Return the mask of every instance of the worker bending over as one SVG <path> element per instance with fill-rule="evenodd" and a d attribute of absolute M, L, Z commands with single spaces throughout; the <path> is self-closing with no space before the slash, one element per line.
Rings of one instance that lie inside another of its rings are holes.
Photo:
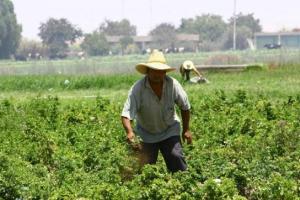
<path fill-rule="evenodd" d="M 190 73 L 191 71 L 195 73 L 199 78 L 197 79 L 199 83 L 202 82 L 208 82 L 206 78 L 204 78 L 204 77 L 196 68 L 192 61 L 188 60 L 184 61 L 182 65 L 180 67 L 180 72 L 182 76 L 183 79 L 185 79 L 185 81 L 190 81 Z"/>

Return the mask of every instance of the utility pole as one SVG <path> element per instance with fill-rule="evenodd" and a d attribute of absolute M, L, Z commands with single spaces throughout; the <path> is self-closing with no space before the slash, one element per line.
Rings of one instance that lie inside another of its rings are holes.
<path fill-rule="evenodd" d="M 148 0 L 151 2 L 149 2 L 150 4 L 150 8 L 149 6 L 150 10 L 150 29 L 151 31 L 153 27 L 152 26 L 152 11 L 153 13 L 152 8 L 152 0 Z"/>
<path fill-rule="evenodd" d="M 124 3 L 125 0 L 122 0 L 121 4 L 122 8 L 121 7 L 122 11 L 121 10 L 122 14 L 122 19 L 121 19 L 122 21 L 125 17 L 125 7 L 124 9 L 125 5 L 125 1 Z"/>
<path fill-rule="evenodd" d="M 234 5 L 233 20 L 233 49 L 235 52 L 236 48 L 236 0 L 234 0 Z"/>

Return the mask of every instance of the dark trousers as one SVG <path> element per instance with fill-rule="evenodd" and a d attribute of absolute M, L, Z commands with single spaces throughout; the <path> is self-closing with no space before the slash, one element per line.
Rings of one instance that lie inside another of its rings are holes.
<path fill-rule="evenodd" d="M 165 161 L 167 167 L 169 171 L 174 172 L 181 170 L 179 171 L 184 171 L 187 169 L 187 165 L 184 158 L 180 138 L 180 136 L 173 136 L 163 141 L 156 143 L 142 143 L 142 164 L 155 164 L 157 161 L 159 151 L 161 152 Z"/>
<path fill-rule="evenodd" d="M 186 81 L 189 81 L 190 79 L 190 72 L 192 71 L 189 70 L 187 70 L 185 71 Z"/>

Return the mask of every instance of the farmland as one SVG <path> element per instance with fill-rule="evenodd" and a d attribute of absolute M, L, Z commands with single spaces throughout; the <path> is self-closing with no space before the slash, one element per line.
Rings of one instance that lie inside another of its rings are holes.
<path fill-rule="evenodd" d="M 184 144 L 184 151 L 189 167 L 188 171 L 174 174 L 168 173 L 161 156 L 157 165 L 148 165 L 141 168 L 137 159 L 138 155 L 125 141 L 125 134 L 120 122 L 120 114 L 129 87 L 142 76 L 130 73 L 119 75 L 50 75 L 0 76 L 0 196 L 4 199 L 299 199 L 300 191 L 300 64 L 285 64 L 261 70 L 251 70 L 240 72 L 204 72 L 211 84 L 195 85 L 183 84 L 189 96 L 192 105 L 191 128 L 195 142 L 191 146 Z M 180 80 L 178 73 L 169 74 Z"/>
<path fill-rule="evenodd" d="M 53 74 L 55 75 L 70 74 L 74 75 L 79 74 L 124 74 L 124 73 L 129 74 L 134 72 L 133 66 L 137 63 L 146 61 L 148 58 L 148 54 L 143 55 L 130 55 L 122 56 L 118 55 L 97 57 L 88 57 L 85 59 L 71 58 L 64 60 L 42 60 L 16 61 L 8 60 L 0 61 L 0 75 L 46 75 Z M 239 51 L 206 52 L 190 53 L 190 52 L 174 54 L 166 54 L 166 59 L 171 66 L 178 67 L 187 59 L 191 60 L 196 64 L 202 65 L 205 64 L 238 64 L 261 63 L 289 64 L 293 63 L 294 64 L 300 62 L 300 53 L 299 49 L 285 49 L 283 48 L 278 50 L 259 50 L 253 51 L 249 50 Z"/>

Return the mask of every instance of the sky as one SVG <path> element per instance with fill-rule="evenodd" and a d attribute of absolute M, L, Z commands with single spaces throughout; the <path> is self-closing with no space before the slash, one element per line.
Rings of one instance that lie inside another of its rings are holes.
<path fill-rule="evenodd" d="M 97 29 L 106 19 L 115 21 L 119 21 L 125 18 L 129 20 L 131 24 L 137 26 L 137 35 L 147 35 L 147 33 L 161 23 L 168 23 L 173 24 L 176 28 L 179 27 L 182 18 L 194 18 L 203 14 L 213 14 L 220 15 L 227 22 L 229 18 L 233 16 L 234 10 L 234 1 L 236 1 L 236 13 L 248 14 L 253 13 L 255 18 L 259 19 L 264 32 L 271 32 L 285 29 L 289 30 L 300 26 L 300 0 L 105 0 L 86 0 L 82 1 L 76 0 L 11 0 L 14 5 L 18 23 L 23 27 L 22 36 L 31 39 L 39 39 L 38 35 L 40 23 L 44 23 L 50 18 L 66 18 L 70 23 L 83 30 L 84 33 L 89 33 Z"/>

